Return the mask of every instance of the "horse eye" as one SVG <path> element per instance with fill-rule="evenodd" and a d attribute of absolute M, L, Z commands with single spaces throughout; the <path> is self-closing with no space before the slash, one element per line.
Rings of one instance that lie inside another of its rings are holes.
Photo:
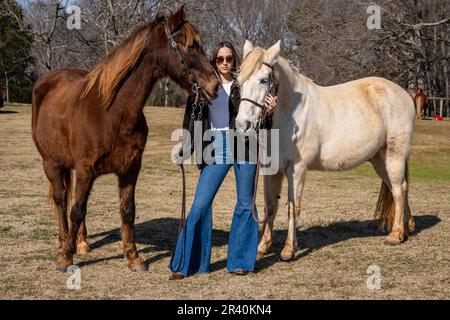
<path fill-rule="evenodd" d="M 261 80 L 261 84 L 266 84 L 270 81 L 266 78 L 265 78 Z"/>
<path fill-rule="evenodd" d="M 198 46 L 196 42 L 194 41 L 193 43 L 189 45 L 188 50 L 188 51 L 192 51 L 194 49 L 198 47 L 196 46 Z"/>

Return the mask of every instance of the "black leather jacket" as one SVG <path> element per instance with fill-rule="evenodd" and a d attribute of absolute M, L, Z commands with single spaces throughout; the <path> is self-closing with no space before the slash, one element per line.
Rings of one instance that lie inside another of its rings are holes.
<path fill-rule="evenodd" d="M 230 130 L 235 130 L 235 121 L 239 111 L 240 97 L 240 89 L 237 83 L 233 81 L 230 91 L 229 106 L 229 126 Z M 192 107 L 195 100 L 195 96 L 189 96 L 186 105 L 183 122 L 183 129 L 188 130 L 191 136 L 191 155 L 194 149 L 194 136 L 193 127 L 191 124 Z M 202 111 L 202 116 L 201 120 L 202 124 L 202 137 L 206 131 L 211 129 L 211 124 L 209 118 L 209 109 L 208 107 L 209 103 L 206 103 Z M 249 158 L 248 148 L 249 150 L 249 143 L 246 139 L 245 154 L 245 159 L 238 159 L 237 154 L 237 140 L 235 137 L 235 141 L 233 153 L 234 160 L 248 160 Z M 202 141 L 202 153 L 212 142 L 210 141 Z M 194 115 L 194 121 L 199 121 L 199 113 L 200 109 L 198 106 Z M 199 169 L 205 168 L 206 164 L 202 157 L 202 163 L 197 165 Z M 182 155 L 182 150 L 179 154 Z"/>

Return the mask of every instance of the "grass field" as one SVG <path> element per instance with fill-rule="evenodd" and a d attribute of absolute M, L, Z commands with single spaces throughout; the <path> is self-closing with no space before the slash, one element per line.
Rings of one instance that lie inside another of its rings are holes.
<path fill-rule="evenodd" d="M 287 212 L 282 204 L 276 220 L 274 243 L 269 255 L 258 262 L 256 272 L 246 277 L 236 277 L 226 272 L 227 241 L 235 199 L 234 175 L 230 171 L 214 202 L 214 229 L 211 274 L 197 275 L 178 282 L 168 281 L 169 272 L 167 268 L 177 232 L 181 198 L 181 175 L 177 166 L 170 162 L 170 151 L 175 142 L 170 142 L 170 133 L 181 125 L 183 110 L 146 107 L 145 111 L 150 130 L 137 192 L 137 243 L 140 254 L 148 265 L 148 273 L 131 273 L 122 255 L 119 228 L 120 224 L 117 181 L 114 176 L 105 176 L 96 181 L 88 206 L 87 225 L 92 252 L 84 256 L 75 256 L 75 263 L 81 267 L 81 290 L 69 290 L 65 285 L 69 275 L 55 272 L 57 225 L 47 200 L 47 182 L 40 159 L 31 138 L 31 108 L 27 106 L 8 106 L 0 111 L 0 299 L 450 299 L 450 122 L 417 121 L 410 163 L 411 184 L 410 203 L 417 226 L 417 233 L 400 247 L 383 247 L 384 236 L 378 232 L 372 216 L 381 183 L 368 164 L 351 171 L 336 173 L 308 172 L 298 233 L 300 248 L 294 263 L 279 262 L 279 257 L 286 235 Z M 381 272 L 381 290 L 367 289 L 367 267 L 377 265 Z M 187 170 L 188 206 L 192 201 L 199 170 L 192 164 Z M 280 204 L 286 203 L 285 184 Z M 258 196 L 258 207 L 262 210 L 261 189 Z"/>

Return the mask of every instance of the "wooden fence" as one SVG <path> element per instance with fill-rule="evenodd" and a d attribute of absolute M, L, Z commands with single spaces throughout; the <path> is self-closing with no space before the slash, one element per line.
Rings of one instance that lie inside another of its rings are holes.
<path fill-rule="evenodd" d="M 433 110 L 435 115 L 437 115 L 437 102 L 439 102 L 439 115 L 443 117 L 444 111 L 444 101 L 450 101 L 450 97 L 427 97 L 428 100 L 433 100 Z M 446 116 L 449 117 L 450 117 L 450 104 L 447 104 L 446 111 Z"/>

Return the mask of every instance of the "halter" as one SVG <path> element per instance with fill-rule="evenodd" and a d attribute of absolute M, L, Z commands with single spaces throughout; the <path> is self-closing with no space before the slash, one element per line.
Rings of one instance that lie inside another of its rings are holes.
<path fill-rule="evenodd" d="M 181 29 L 174 33 L 171 33 L 167 25 L 166 18 L 163 22 L 164 27 L 167 39 L 169 42 L 171 47 L 174 48 L 182 63 L 184 67 L 189 79 L 192 83 L 193 84 L 192 89 L 193 89 L 193 93 L 196 93 L 200 88 L 194 74 L 193 74 L 191 70 L 186 63 L 184 59 L 178 46 L 178 44 L 175 40 L 175 38 L 178 34 L 182 32 L 182 29 Z M 194 91 L 194 87 L 195 89 L 197 91 Z"/>
<path fill-rule="evenodd" d="M 192 109 L 191 118 L 193 119 L 195 116 L 195 112 L 198 106 L 200 110 L 198 115 L 201 120 L 202 116 L 202 112 L 205 105 L 204 102 L 198 102 L 199 98 L 200 92 L 203 88 L 200 87 L 196 78 L 191 69 L 189 68 L 182 55 L 177 42 L 175 41 L 175 37 L 183 31 L 181 29 L 174 33 L 171 33 L 167 25 L 166 18 L 163 22 L 164 27 L 167 39 L 169 42 L 171 47 L 175 50 L 183 65 L 186 73 L 188 77 L 192 84 L 192 89 L 191 87 L 192 92 L 195 96 L 195 100 L 192 105 Z M 211 66 L 217 78 L 219 78 L 215 69 Z"/>

